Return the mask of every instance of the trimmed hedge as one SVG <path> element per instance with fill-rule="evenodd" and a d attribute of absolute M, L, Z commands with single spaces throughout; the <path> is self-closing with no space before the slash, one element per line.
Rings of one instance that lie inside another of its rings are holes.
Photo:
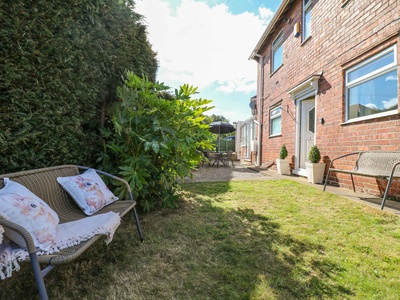
<path fill-rule="evenodd" d="M 147 40 L 146 29 L 140 22 L 141 16 L 132 11 L 132 2 L 105 0 L 82 1 L 78 0 L 60 1 L 41 0 L 33 1 L 10 0 L 0 2 L 0 169 L 1 173 L 67 163 L 93 165 L 102 149 L 99 128 L 105 124 L 106 109 L 116 100 L 117 86 L 123 82 L 121 76 L 129 69 L 154 81 L 157 67 L 156 55 Z"/>

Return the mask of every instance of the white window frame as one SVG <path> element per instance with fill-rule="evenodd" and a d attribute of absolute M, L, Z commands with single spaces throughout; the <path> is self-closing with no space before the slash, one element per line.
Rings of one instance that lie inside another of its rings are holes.
<path fill-rule="evenodd" d="M 270 132 L 270 137 L 277 136 L 281 135 L 282 133 L 282 106 L 280 105 L 270 110 L 270 126 L 269 134 Z M 280 118 L 281 120 L 281 125 L 280 129 L 278 133 L 272 133 L 273 124 L 273 120 L 278 119 L 276 118 Z M 273 112 L 277 110 L 280 109 L 280 113 L 273 116 Z"/>
<path fill-rule="evenodd" d="M 240 128 L 241 132 L 241 147 L 247 146 L 249 144 L 248 133 L 248 125 L 247 123 L 245 124 Z"/>
<path fill-rule="evenodd" d="M 372 114 L 360 117 L 353 118 L 349 119 L 349 89 L 370 80 L 383 75 L 391 72 L 397 69 L 397 46 L 393 45 L 358 64 L 349 69 L 345 71 L 345 122 L 347 123 L 359 121 L 381 117 L 390 115 L 397 114 L 399 106 L 395 109 L 390 111 L 386 111 L 381 113 Z M 354 71 L 374 61 L 391 52 L 393 52 L 394 56 L 393 62 L 387 65 L 362 76 L 351 81 L 349 81 L 349 74 Z M 397 99 L 400 97 L 397 95 Z"/>
<path fill-rule="evenodd" d="M 272 43 L 272 72 L 270 73 L 274 73 L 283 63 L 283 30 L 281 30 L 279 34 L 277 36 Z M 282 46 L 282 61 L 280 65 L 275 65 L 275 54 Z"/>
<path fill-rule="evenodd" d="M 306 29 L 306 21 L 305 23 L 306 16 L 309 12 L 310 14 L 310 22 L 311 20 L 311 8 L 312 0 L 303 0 L 302 21 L 303 19 L 302 26 L 302 41 L 304 41 L 309 37 L 311 36 L 311 29 L 310 27 L 310 32 L 307 32 Z M 305 34 L 308 33 L 307 35 Z"/>

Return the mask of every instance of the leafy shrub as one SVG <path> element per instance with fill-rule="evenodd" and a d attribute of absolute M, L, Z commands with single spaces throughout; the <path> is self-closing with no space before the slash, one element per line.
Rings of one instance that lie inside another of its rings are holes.
<path fill-rule="evenodd" d="M 117 93 L 120 100 L 111 110 L 112 129 L 104 129 L 103 133 L 105 141 L 105 155 L 101 158 L 103 165 L 103 169 L 107 169 L 111 172 L 118 173 L 128 181 L 134 196 L 146 212 L 160 204 L 164 206 L 173 206 L 176 199 L 175 192 L 178 187 L 177 179 L 190 175 L 192 170 L 201 162 L 203 155 L 200 149 L 211 149 L 212 134 L 208 131 L 208 125 L 202 122 L 205 117 L 203 113 L 213 107 L 205 106 L 212 101 L 201 99 L 190 99 L 197 92 L 197 88 L 186 85 L 175 91 L 174 97 L 165 97 L 165 91 L 169 88 L 159 83 L 153 83 L 146 79 L 142 79 L 131 72 L 127 72 L 124 86 L 118 87 Z M 121 186 L 119 192 L 120 196 L 127 192 Z"/>

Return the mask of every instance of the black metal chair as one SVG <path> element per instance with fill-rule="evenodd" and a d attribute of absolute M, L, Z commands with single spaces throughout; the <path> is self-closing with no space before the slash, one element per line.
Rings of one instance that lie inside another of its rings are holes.
<path fill-rule="evenodd" d="M 233 152 L 234 151 L 229 150 L 227 152 L 226 150 L 226 155 L 224 157 L 225 167 L 229 166 L 229 162 L 233 163 L 232 164 L 232 167 L 234 167 Z"/>
<path fill-rule="evenodd" d="M 202 168 L 206 163 L 210 168 L 211 164 L 211 160 L 212 160 L 211 156 L 210 156 L 208 151 L 204 150 L 203 149 L 203 154 L 204 156 L 202 161 L 201 164 Z"/>

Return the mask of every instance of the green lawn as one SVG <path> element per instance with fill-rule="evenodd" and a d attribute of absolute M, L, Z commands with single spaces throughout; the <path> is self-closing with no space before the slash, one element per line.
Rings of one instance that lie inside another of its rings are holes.
<path fill-rule="evenodd" d="M 351 201 L 290 180 L 274 181 L 243 181 L 204 183 L 187 183 L 183 185 L 182 198 L 177 209 L 158 211 L 141 215 L 142 227 L 146 240 L 139 245 L 136 231 L 132 231 L 133 217 L 126 218 L 109 246 L 98 244 L 75 263 L 56 268 L 45 279 L 51 299 L 251 299 L 400 299 L 400 221 L 398 217 Z M 0 299 L 35 299 L 37 292 L 28 264 L 22 270 L 0 284 Z"/>

